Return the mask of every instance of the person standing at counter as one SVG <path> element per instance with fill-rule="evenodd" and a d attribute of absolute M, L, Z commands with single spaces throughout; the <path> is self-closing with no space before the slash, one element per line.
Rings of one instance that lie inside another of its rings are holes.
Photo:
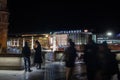
<path fill-rule="evenodd" d="M 25 71 L 27 71 L 31 72 L 33 70 L 30 69 L 31 63 L 30 59 L 31 53 L 29 45 L 28 47 L 28 42 L 26 40 L 25 45 L 22 49 L 22 53 L 24 58 L 24 61 Z"/>

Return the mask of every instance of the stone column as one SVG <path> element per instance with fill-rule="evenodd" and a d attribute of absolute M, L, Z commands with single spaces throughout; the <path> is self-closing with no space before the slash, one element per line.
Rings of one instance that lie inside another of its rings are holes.
<path fill-rule="evenodd" d="M 31 49 L 33 49 L 34 43 L 34 37 L 32 35 L 31 45 Z"/>
<path fill-rule="evenodd" d="M 7 38 L 8 26 L 9 22 L 8 24 L 8 19 L 9 13 L 7 11 L 7 0 L 0 0 L 0 43 L 2 51 L 2 53 L 6 54 L 7 50 Z"/>
<path fill-rule="evenodd" d="M 17 47 L 19 47 L 19 39 L 17 39 Z"/>
<path fill-rule="evenodd" d="M 7 29 L 2 29 L 1 32 L 1 36 L 0 34 L 1 38 L 0 37 L 1 42 L 0 40 L 1 47 L 2 51 L 1 49 L 2 52 L 0 52 L 5 54 L 7 51 Z"/>
<path fill-rule="evenodd" d="M 25 38 L 23 38 L 23 48 L 25 44 Z"/>

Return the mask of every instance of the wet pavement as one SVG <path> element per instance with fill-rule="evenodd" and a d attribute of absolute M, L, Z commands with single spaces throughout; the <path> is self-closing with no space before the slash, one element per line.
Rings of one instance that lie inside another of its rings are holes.
<path fill-rule="evenodd" d="M 42 64 L 42 69 L 37 70 L 35 67 L 30 68 L 34 71 L 30 72 L 26 72 L 23 70 L 0 70 L 0 80 L 65 80 L 65 67 L 63 62 L 46 62 L 43 66 Z M 87 80 L 86 77 L 86 65 L 85 67 L 84 63 L 80 62 L 76 62 L 76 65 L 73 76 L 73 80 Z"/>
<path fill-rule="evenodd" d="M 42 69 L 37 70 L 35 67 L 30 68 L 34 71 L 30 72 L 26 72 L 23 70 L 0 70 L 0 80 L 65 80 L 65 69 L 64 62 L 47 62 L 46 64 L 42 65 Z M 74 76 L 75 74 L 78 78 L 80 76 L 78 75 L 80 70 L 76 70 Z"/>
<path fill-rule="evenodd" d="M 26 72 L 23 70 L 0 70 L 0 80 L 44 80 L 44 73 L 43 75 L 44 71 L 45 70 L 37 70 L 34 68 L 31 69 L 34 71 L 30 72 Z"/>

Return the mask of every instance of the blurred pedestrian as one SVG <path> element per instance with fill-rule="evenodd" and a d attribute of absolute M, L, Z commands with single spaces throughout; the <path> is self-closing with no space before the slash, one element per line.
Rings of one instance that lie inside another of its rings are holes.
<path fill-rule="evenodd" d="M 113 76 L 113 75 L 118 74 L 119 70 L 118 65 L 115 54 L 111 53 L 110 48 L 109 50 L 108 46 L 106 42 L 103 42 L 103 44 L 99 44 L 99 49 L 97 55 L 97 71 L 96 75 L 97 73 L 96 80 L 100 79 L 98 80 L 111 80 Z"/>
<path fill-rule="evenodd" d="M 43 62 L 42 59 L 42 58 L 41 45 L 39 41 L 37 39 L 35 42 L 34 50 L 35 49 L 34 62 L 35 65 L 37 69 L 41 69 L 41 63 Z"/>
<path fill-rule="evenodd" d="M 96 65 L 97 63 L 96 59 L 97 61 L 96 56 L 98 48 L 97 44 L 92 40 L 92 35 L 90 35 L 88 39 L 88 41 L 84 48 L 84 52 L 83 59 L 86 65 L 87 77 L 88 80 L 95 80 L 96 70 L 97 70 L 96 66 L 98 65 Z"/>
<path fill-rule="evenodd" d="M 31 72 L 33 70 L 30 69 L 31 65 L 30 57 L 31 55 L 31 51 L 29 45 L 28 47 L 28 42 L 26 40 L 25 45 L 22 49 L 22 53 L 24 58 L 24 61 L 25 71 L 27 71 Z"/>
<path fill-rule="evenodd" d="M 65 50 L 64 52 L 65 58 L 66 74 L 66 80 L 71 80 L 73 72 L 74 66 L 75 66 L 75 62 L 77 55 L 74 42 L 71 41 L 73 40 L 69 39 L 68 42 L 68 46 Z"/>

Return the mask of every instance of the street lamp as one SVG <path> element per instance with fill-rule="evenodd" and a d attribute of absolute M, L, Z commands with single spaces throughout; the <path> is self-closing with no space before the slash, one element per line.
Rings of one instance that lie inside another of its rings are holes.
<path fill-rule="evenodd" d="M 107 32 L 107 36 L 112 36 L 112 32 Z"/>
<path fill-rule="evenodd" d="M 111 43 L 112 43 L 112 40 L 109 39 L 112 37 L 113 33 L 111 32 L 107 32 L 106 34 L 108 42 Z"/>

